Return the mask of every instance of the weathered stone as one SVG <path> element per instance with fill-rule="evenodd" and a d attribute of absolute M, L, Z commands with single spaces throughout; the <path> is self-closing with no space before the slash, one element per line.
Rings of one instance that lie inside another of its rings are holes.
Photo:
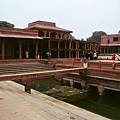
<path fill-rule="evenodd" d="M 48 95 L 56 98 L 60 100 L 62 100 L 68 102 L 72 102 L 77 100 L 86 98 L 87 97 L 87 93 L 85 91 L 81 90 L 71 87 L 66 86 L 62 86 L 60 91 L 56 91 L 54 88 L 48 91 L 44 92 L 44 93 Z"/>

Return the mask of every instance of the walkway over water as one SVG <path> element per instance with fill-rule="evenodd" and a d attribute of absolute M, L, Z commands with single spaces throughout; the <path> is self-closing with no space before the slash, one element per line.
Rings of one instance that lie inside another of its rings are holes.
<path fill-rule="evenodd" d="M 13 80 L 18 80 L 24 78 L 22 79 L 33 78 L 38 78 L 48 76 L 52 76 L 58 74 L 64 74 L 71 73 L 75 72 L 78 73 L 82 71 L 86 70 L 86 68 L 73 68 L 58 70 L 54 70 L 54 69 L 53 65 L 49 64 L 33 63 L 29 63 L 31 64 L 18 64 L 20 65 L 15 64 L 1 65 L 0 66 L 0 81 Z"/>

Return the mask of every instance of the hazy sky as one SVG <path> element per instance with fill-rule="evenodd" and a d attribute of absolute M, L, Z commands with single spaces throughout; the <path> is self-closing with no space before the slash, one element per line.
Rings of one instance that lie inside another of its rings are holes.
<path fill-rule="evenodd" d="M 72 35 L 76 37 L 78 39 L 85 39 L 91 36 L 93 32 L 98 31 L 103 31 L 107 33 L 108 34 L 117 34 L 120 29 L 120 0 L 0 0 L 0 21 L 7 21 L 14 24 L 16 29 L 17 28 L 24 28 L 28 26 L 28 23 L 39 20 L 53 22 L 55 22 L 58 27 L 59 27 L 74 31 Z"/>

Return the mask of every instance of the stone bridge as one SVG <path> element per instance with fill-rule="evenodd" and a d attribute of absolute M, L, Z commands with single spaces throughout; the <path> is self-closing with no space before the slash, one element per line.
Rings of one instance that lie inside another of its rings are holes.
<path fill-rule="evenodd" d="M 37 61 L 37 60 L 33 62 L 33 61 L 28 63 L 23 61 L 22 63 L 22 60 L 19 64 L 13 61 L 11 65 L 8 60 L 6 65 L 4 60 L 2 64 L 0 64 L 0 81 L 13 80 L 17 80 L 21 81 L 24 85 L 25 87 L 25 91 L 31 93 L 31 85 L 35 82 L 37 78 L 39 78 L 47 76 L 52 76 L 56 81 L 56 89 L 59 89 L 61 82 L 62 79 L 65 78 L 71 81 L 71 85 L 72 84 L 75 82 L 81 83 L 82 89 L 87 90 L 89 90 L 89 86 L 96 86 L 98 89 L 99 94 L 102 95 L 104 90 L 106 89 L 117 90 L 115 91 L 120 91 L 120 61 L 102 60 L 98 60 L 88 61 L 87 66 L 87 68 L 83 67 L 85 66 L 83 60 L 81 59 L 55 59 L 52 61 L 43 60 L 41 61 Z"/>
<path fill-rule="evenodd" d="M 56 81 L 56 89 L 59 89 L 61 85 L 61 81 L 65 75 L 69 73 L 69 74 L 72 73 L 78 73 L 78 74 L 82 72 L 85 72 L 86 70 L 86 68 L 72 68 L 59 70 L 55 70 L 55 65 L 50 62 L 43 62 L 42 60 L 42 63 L 38 62 L 34 63 L 26 63 L 22 64 L 24 63 L 15 64 L 11 63 L 13 64 L 1 64 L 0 67 L 0 81 L 17 80 L 22 83 L 25 87 L 25 91 L 29 93 L 31 93 L 31 88 L 32 84 L 36 81 L 36 79 L 43 77 L 49 76 L 53 77 Z"/>
<path fill-rule="evenodd" d="M 96 86 L 98 89 L 99 95 L 102 95 L 105 89 L 115 90 L 116 91 L 120 91 L 120 61 L 104 60 L 95 60 L 91 61 L 88 61 L 87 65 L 87 69 L 84 73 L 78 74 L 77 73 L 75 74 L 72 73 L 65 76 L 66 80 L 69 80 L 72 86 L 75 83 L 73 82 L 77 82 L 81 84 L 82 89 L 89 90 L 89 86 Z M 58 69 L 78 67 L 82 67 L 84 66 L 84 62 L 82 60 L 78 59 L 74 60 L 70 60 L 66 59 L 67 60 L 57 60 L 56 64 L 56 68 Z"/>

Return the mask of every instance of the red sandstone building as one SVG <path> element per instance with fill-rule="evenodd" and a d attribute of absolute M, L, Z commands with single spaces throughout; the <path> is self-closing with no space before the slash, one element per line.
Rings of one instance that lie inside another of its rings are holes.
<path fill-rule="evenodd" d="M 110 54 L 113 53 L 111 54 L 116 53 L 120 53 L 120 34 L 112 34 L 110 35 L 103 35 L 101 38 L 100 52 L 106 54 Z"/>
<path fill-rule="evenodd" d="M 56 26 L 56 24 L 52 22 L 40 21 L 34 21 L 36 22 L 29 23 L 27 28 L 21 29 L 16 28 L 12 28 L 0 27 L 0 58 L 3 59 L 22 59 L 26 58 L 26 52 L 27 50 L 29 54 L 29 58 L 37 59 L 38 58 L 38 54 L 41 53 L 42 54 L 42 58 L 47 58 L 46 53 L 46 52 L 50 50 L 52 54 L 52 58 L 78 58 L 82 56 L 84 56 L 84 54 L 86 51 L 87 50 L 99 50 L 99 44 L 95 43 L 88 42 L 70 38 L 70 33 L 71 35 L 72 31 L 61 28 Z"/>

